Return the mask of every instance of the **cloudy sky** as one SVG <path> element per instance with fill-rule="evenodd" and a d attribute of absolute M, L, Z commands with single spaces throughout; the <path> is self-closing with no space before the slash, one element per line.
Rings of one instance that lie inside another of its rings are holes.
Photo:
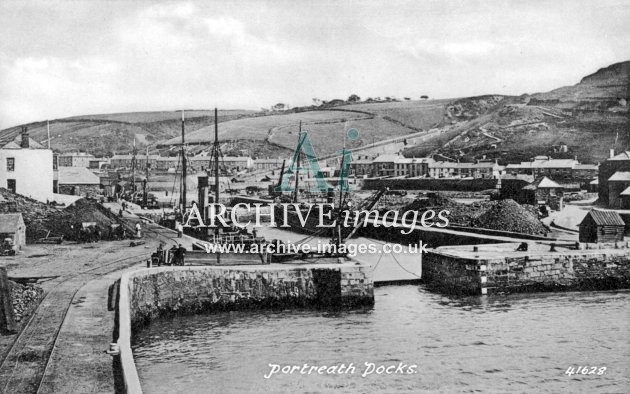
<path fill-rule="evenodd" d="M 354 92 L 362 97 L 374 96 L 418 97 L 424 93 L 436 99 L 490 93 L 516 94 L 537 92 L 577 83 L 581 77 L 613 63 L 630 59 L 630 2 L 625 0 L 511 1 L 338 1 L 316 0 L 134 2 L 128 1 L 41 1 L 1 0 L 0 11 L 0 129 L 27 122 L 84 114 L 211 107 L 257 109 L 281 102 L 294 106 L 310 104 L 313 97 L 324 99 L 346 98 Z"/>

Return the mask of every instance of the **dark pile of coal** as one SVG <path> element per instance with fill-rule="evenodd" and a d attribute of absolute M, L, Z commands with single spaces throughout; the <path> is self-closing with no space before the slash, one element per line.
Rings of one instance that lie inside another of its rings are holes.
<path fill-rule="evenodd" d="M 31 243 L 47 236 L 55 237 L 62 236 L 66 239 L 75 239 L 77 232 L 73 229 L 85 222 L 97 224 L 106 234 L 111 224 L 121 224 L 127 228 L 128 232 L 134 232 L 133 228 L 124 221 L 118 218 L 116 214 L 110 211 L 95 201 L 84 199 L 77 200 L 75 203 L 64 209 L 58 208 L 18 194 L 13 193 L 5 189 L 0 188 L 0 196 L 4 201 L 0 204 L 3 211 L 10 212 L 18 212 L 22 214 L 26 227 L 26 234 L 27 242 Z"/>
<path fill-rule="evenodd" d="M 423 211 L 431 209 L 436 211 L 446 210 L 450 212 L 448 216 L 450 225 L 457 225 L 467 227 L 478 227 L 490 229 L 538 235 L 547 234 L 547 228 L 539 221 L 536 207 L 519 204 L 512 200 L 486 201 L 474 202 L 470 204 L 460 203 L 437 193 L 418 198 L 406 206 L 403 210 L 416 210 Z"/>
<path fill-rule="evenodd" d="M 126 227 L 128 232 L 133 232 L 133 228 L 124 221 L 118 218 L 116 214 L 110 211 L 95 201 L 84 199 L 80 199 L 62 211 L 54 215 L 54 219 L 49 221 L 49 228 L 57 235 L 64 235 L 64 239 L 75 239 L 77 235 L 77 229 L 82 227 L 82 223 L 90 223 L 90 225 L 98 226 L 107 235 L 111 224 L 120 224 Z"/>
<path fill-rule="evenodd" d="M 15 320 L 19 322 L 29 316 L 37 306 L 43 297 L 43 289 L 34 285 L 26 285 L 26 286 L 10 281 L 9 281 L 11 288 L 11 292 L 13 300 L 13 304 Z"/>
<path fill-rule="evenodd" d="M 3 206 L 3 212 L 14 212 L 22 214 L 26 227 L 26 234 L 27 242 L 34 242 L 37 238 L 45 237 L 48 232 L 48 219 L 59 213 L 61 210 L 55 207 L 21 195 L 13 193 L 6 189 L 0 188 L 0 196 L 4 199 Z"/>
<path fill-rule="evenodd" d="M 495 202 L 491 207 L 474 221 L 474 226 L 491 229 L 515 232 L 537 235 L 545 235 L 548 229 L 541 223 L 536 214 L 526 207 L 520 205 L 512 200 L 508 199 Z"/>
<path fill-rule="evenodd" d="M 403 211 L 408 210 L 416 210 L 423 211 L 431 209 L 437 212 L 443 210 L 450 211 L 448 216 L 450 224 L 469 227 L 473 225 L 474 221 L 488 209 L 493 203 L 489 201 L 476 202 L 469 204 L 459 203 L 440 194 L 430 194 L 429 196 L 418 198 L 403 208 Z"/>

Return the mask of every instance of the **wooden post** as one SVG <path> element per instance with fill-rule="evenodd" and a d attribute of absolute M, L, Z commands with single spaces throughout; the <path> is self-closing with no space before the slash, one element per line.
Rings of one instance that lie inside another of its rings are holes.
<path fill-rule="evenodd" d="M 15 319 L 13 307 L 13 302 L 10 285 L 9 284 L 6 269 L 5 267 L 0 267 L 0 330 L 11 332 L 17 332 L 18 328 Z"/>

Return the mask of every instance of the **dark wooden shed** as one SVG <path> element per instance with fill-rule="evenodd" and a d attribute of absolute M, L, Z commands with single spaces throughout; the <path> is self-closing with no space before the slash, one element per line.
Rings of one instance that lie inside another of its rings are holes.
<path fill-rule="evenodd" d="M 579 225 L 579 241 L 587 243 L 601 243 L 622 241 L 624 236 L 625 223 L 619 214 L 613 211 L 609 211 L 591 210 L 585 217 Z"/>

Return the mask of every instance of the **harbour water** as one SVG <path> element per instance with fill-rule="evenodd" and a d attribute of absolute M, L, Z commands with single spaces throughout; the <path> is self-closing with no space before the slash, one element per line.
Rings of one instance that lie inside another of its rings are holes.
<path fill-rule="evenodd" d="M 458 298 L 448 297 L 427 291 L 422 285 L 382 286 L 375 289 L 375 306 L 369 309 L 348 311 L 283 311 L 235 312 L 157 320 L 135 335 L 134 355 L 145 393 L 185 392 L 250 393 L 273 392 L 387 392 L 533 392 L 630 393 L 630 340 L 630 291 L 560 293 Z M 269 364 L 308 366 L 333 366 L 343 364 L 356 366 L 356 373 L 321 375 L 295 372 L 291 375 L 277 374 L 265 379 L 270 370 Z M 417 373 L 361 376 L 366 368 L 364 362 L 379 365 L 417 364 Z M 569 367 L 605 367 L 602 374 L 565 374 Z"/>

